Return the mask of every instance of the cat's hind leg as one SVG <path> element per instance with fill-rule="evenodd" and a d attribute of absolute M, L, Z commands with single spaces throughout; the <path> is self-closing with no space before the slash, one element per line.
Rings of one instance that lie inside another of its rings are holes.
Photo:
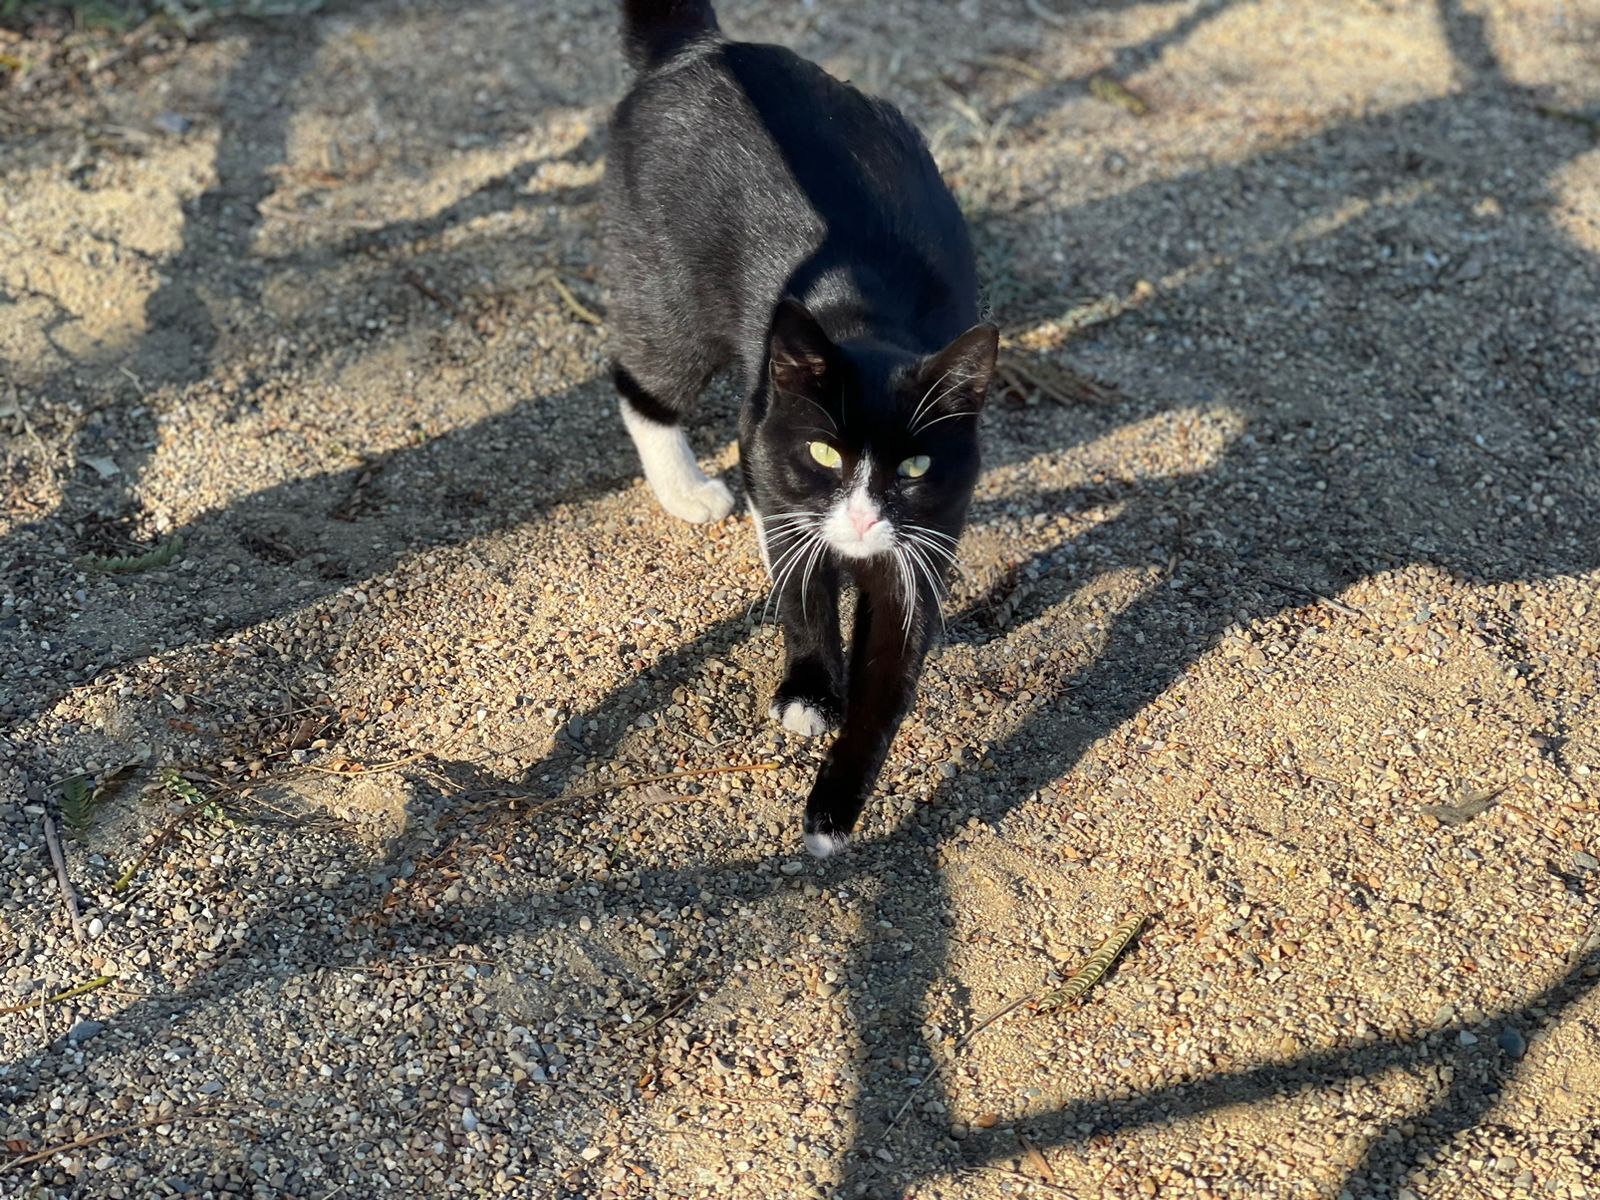
<path fill-rule="evenodd" d="M 619 393 L 622 419 L 636 447 L 647 481 L 662 507 L 672 515 L 695 524 L 719 521 L 730 513 L 735 502 L 730 491 L 720 480 L 708 478 L 701 470 L 681 426 L 682 411 L 706 382 L 703 374 L 690 385 L 651 381 L 656 386 L 650 387 L 620 362 L 613 366 L 613 379 Z"/>

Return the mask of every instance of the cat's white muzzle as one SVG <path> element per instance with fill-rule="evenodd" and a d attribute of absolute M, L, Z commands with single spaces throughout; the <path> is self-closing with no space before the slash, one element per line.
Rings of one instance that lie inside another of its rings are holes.
<path fill-rule="evenodd" d="M 894 527 L 884 516 L 881 509 L 859 480 L 829 511 L 823 522 L 822 529 L 824 541 L 843 558 L 866 559 L 890 553 L 895 545 Z"/>

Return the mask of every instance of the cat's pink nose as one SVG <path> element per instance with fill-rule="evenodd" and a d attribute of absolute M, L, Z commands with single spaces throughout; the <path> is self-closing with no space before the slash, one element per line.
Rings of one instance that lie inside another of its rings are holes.
<path fill-rule="evenodd" d="M 878 514 L 870 512 L 865 513 L 859 512 L 850 512 L 850 518 L 857 535 L 863 537 L 882 520 Z"/>

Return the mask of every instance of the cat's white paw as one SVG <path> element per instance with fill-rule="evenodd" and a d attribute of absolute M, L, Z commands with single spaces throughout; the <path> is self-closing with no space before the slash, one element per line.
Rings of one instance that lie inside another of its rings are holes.
<path fill-rule="evenodd" d="M 827 732 L 829 728 L 829 721 L 822 712 L 800 700 L 776 701 L 769 707 L 769 717 L 791 731 L 806 736 L 817 736 Z"/>
<path fill-rule="evenodd" d="M 663 508 L 672 515 L 691 523 L 700 524 L 716 522 L 727 516 L 734 508 L 734 498 L 727 486 L 717 479 L 704 479 L 699 483 L 683 488 L 657 488 L 657 497 Z"/>
<path fill-rule="evenodd" d="M 805 833 L 804 840 L 807 850 L 817 859 L 825 859 L 848 848 L 848 839 L 844 834 L 820 833 Z"/>

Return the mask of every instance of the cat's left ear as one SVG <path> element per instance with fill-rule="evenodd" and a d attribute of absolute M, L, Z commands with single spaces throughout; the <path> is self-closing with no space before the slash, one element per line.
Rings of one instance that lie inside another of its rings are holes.
<path fill-rule="evenodd" d="M 785 298 L 776 307 L 771 328 L 769 351 L 769 373 L 775 391 L 811 398 L 823 390 L 824 385 L 837 368 L 838 351 L 810 312 L 796 300 Z"/>
<path fill-rule="evenodd" d="M 920 373 L 922 386 L 936 399 L 929 407 L 945 413 L 966 412 L 976 414 L 983 406 L 996 362 L 999 334 L 996 326 L 984 322 L 963 333 L 942 350 L 925 360 Z"/>

